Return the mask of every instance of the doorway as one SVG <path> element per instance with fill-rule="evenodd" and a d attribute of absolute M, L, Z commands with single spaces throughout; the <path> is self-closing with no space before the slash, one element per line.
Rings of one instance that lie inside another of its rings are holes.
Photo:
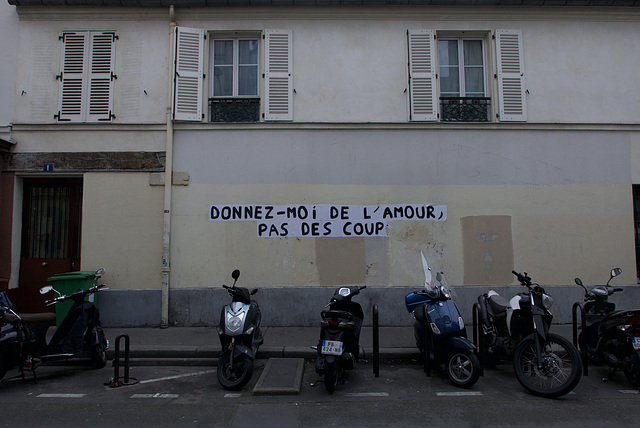
<path fill-rule="evenodd" d="M 48 307 L 44 304 L 45 298 L 39 294 L 39 289 L 48 283 L 47 279 L 56 274 L 79 270 L 80 264 L 82 178 L 49 179 L 32 178 L 24 180 L 23 197 L 21 253 L 20 265 L 19 288 L 12 290 L 10 297 L 20 312 L 53 312 L 55 307 Z"/>

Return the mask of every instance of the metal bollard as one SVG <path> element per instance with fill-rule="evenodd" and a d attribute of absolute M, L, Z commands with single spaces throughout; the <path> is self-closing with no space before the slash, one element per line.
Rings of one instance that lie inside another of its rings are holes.
<path fill-rule="evenodd" d="M 132 378 L 129 375 L 130 363 L 129 359 L 130 355 L 130 340 L 129 336 L 125 334 L 121 334 L 115 338 L 115 347 L 113 367 L 114 367 L 114 377 L 109 382 L 105 384 L 112 388 L 137 384 L 139 382 L 136 378 Z M 125 351 L 124 360 L 124 378 L 122 382 L 120 379 L 120 339 L 124 338 L 124 353 Z M 130 383 L 130 379 L 135 381 Z"/>
<path fill-rule="evenodd" d="M 375 377 L 379 377 L 379 332 L 378 311 L 378 307 L 374 303 L 372 316 L 373 322 L 373 370 Z"/>

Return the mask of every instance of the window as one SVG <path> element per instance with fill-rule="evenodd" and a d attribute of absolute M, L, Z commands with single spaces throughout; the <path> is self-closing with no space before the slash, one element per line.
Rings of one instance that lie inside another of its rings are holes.
<path fill-rule="evenodd" d="M 114 72 L 115 68 L 115 45 L 117 38 L 115 32 L 104 32 L 85 31 L 81 32 L 66 32 L 59 38 L 62 42 L 62 50 L 61 71 L 57 78 L 60 82 L 59 97 L 59 110 L 53 117 L 59 122 L 108 122 L 115 118 L 113 111 L 113 88 L 114 82 L 117 77 Z"/>
<path fill-rule="evenodd" d="M 292 30 L 266 30 L 258 33 L 252 33 L 229 36 L 228 33 L 211 33 L 209 45 L 208 115 L 206 120 L 216 122 L 292 121 Z M 173 120 L 203 121 L 204 117 L 202 110 L 204 93 L 202 89 L 206 74 L 204 70 L 204 49 L 205 31 L 200 29 L 176 27 L 175 34 L 174 80 L 173 101 Z"/>
<path fill-rule="evenodd" d="M 461 121 L 466 122 L 489 121 L 489 99 L 486 95 L 485 88 L 485 52 L 483 39 L 474 39 L 452 38 L 452 39 L 438 39 L 438 51 L 440 86 L 440 116 L 442 121 Z"/>
<path fill-rule="evenodd" d="M 259 121 L 260 104 L 259 99 L 259 38 L 217 38 L 211 40 L 211 64 L 212 74 L 209 104 L 210 110 L 210 122 L 254 122 Z"/>
<path fill-rule="evenodd" d="M 408 30 L 410 121 L 446 121 L 469 122 L 491 120 L 491 101 L 488 76 L 496 75 L 498 95 L 496 110 L 500 121 L 526 121 L 526 112 L 524 100 L 524 73 L 522 69 L 522 34 L 515 30 L 495 30 L 494 45 L 497 61 L 496 68 L 493 72 L 488 62 L 489 37 L 454 34 L 450 32 L 436 35 L 434 30 Z"/>

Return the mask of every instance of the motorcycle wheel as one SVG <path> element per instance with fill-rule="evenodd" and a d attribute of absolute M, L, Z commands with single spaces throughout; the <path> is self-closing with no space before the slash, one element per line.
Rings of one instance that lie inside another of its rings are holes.
<path fill-rule="evenodd" d="M 107 362 L 106 351 L 106 347 L 104 343 L 94 345 L 92 351 L 91 356 L 93 367 L 97 369 L 104 368 Z"/>
<path fill-rule="evenodd" d="M 573 390 L 580 380 L 582 373 L 582 363 L 577 349 L 566 338 L 548 332 L 546 342 L 541 344 L 543 361 L 539 369 L 536 353 L 534 338 L 524 339 L 516 349 L 514 355 L 514 371 L 519 382 L 526 390 L 535 395 L 550 398 L 562 396 Z"/>
<path fill-rule="evenodd" d="M 338 378 L 338 371 L 339 371 L 337 363 L 338 362 L 328 363 L 325 362 L 324 369 L 324 377 L 326 390 L 331 393 L 334 392 L 337 386 Z"/>
<path fill-rule="evenodd" d="M 231 390 L 240 390 L 248 383 L 251 378 L 253 370 L 253 360 L 245 354 L 241 354 L 234 359 L 234 366 L 232 370 L 230 367 L 230 352 L 223 352 L 218 360 L 217 373 L 217 377 L 220 384 L 224 389 Z"/>
<path fill-rule="evenodd" d="M 637 353 L 634 353 L 631 358 L 632 362 L 624 371 L 625 376 L 629 382 L 632 386 L 636 387 L 640 386 L 640 358 Z"/>
<path fill-rule="evenodd" d="M 459 351 L 451 354 L 446 364 L 446 373 L 451 383 L 455 386 L 463 388 L 471 388 L 478 380 L 480 375 L 481 367 L 478 357 L 474 353 L 467 351 Z"/>

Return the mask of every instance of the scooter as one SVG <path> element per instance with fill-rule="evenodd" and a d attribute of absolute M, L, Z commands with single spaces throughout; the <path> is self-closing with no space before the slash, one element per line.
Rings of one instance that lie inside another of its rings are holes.
<path fill-rule="evenodd" d="M 89 355 L 94 368 L 103 368 L 106 364 L 106 354 L 109 344 L 101 325 L 98 310 L 92 302 L 84 300 L 87 296 L 104 289 L 106 284 L 97 285 L 97 281 L 105 272 L 103 267 L 94 274 L 94 285 L 86 290 L 78 290 L 68 295 L 62 295 L 49 285 L 40 289 L 40 294 L 46 294 L 53 290 L 58 293 L 58 297 L 46 301 L 46 305 L 52 305 L 68 300 L 73 300 L 73 304 L 47 344 L 46 339 L 47 330 L 56 320 L 55 314 L 51 313 L 23 314 L 17 313 L 5 293 L 0 293 L 0 353 L 0 380 L 10 368 L 17 366 L 24 379 L 24 370 L 31 370 L 37 383 L 36 368 L 41 364 L 49 361 L 66 360 L 85 354 Z"/>
<path fill-rule="evenodd" d="M 431 271 L 423 254 L 421 253 L 425 279 L 424 289 L 412 292 L 405 296 L 405 304 L 407 311 L 414 316 L 414 333 L 417 347 L 423 355 L 425 372 L 429 375 L 432 363 L 443 364 L 448 378 L 453 385 L 463 388 L 470 388 L 476 383 L 482 373 L 482 369 L 478 358 L 475 354 L 475 346 L 467 338 L 463 319 L 456 305 L 451 298 L 451 290 L 442 283 L 444 278 L 440 272 L 435 275 L 439 285 L 433 285 Z"/>
<path fill-rule="evenodd" d="M 249 290 L 235 285 L 240 275 L 240 271 L 236 269 L 231 273 L 235 283 L 231 286 L 222 285 L 228 292 L 232 299 L 231 303 L 224 306 L 221 312 L 220 324 L 217 328 L 222 349 L 217 368 L 217 377 L 221 386 L 228 390 L 240 390 L 250 381 L 253 371 L 253 363 L 259 347 L 263 342 L 263 336 L 260 329 L 261 313 L 257 302 L 251 299 L 251 296 L 257 293 L 258 289 Z"/>
<path fill-rule="evenodd" d="M 616 307 L 614 303 L 608 301 L 609 296 L 622 291 L 622 288 L 615 288 L 609 285 L 612 279 L 622 273 L 621 268 L 613 268 L 610 273 L 609 281 L 603 286 L 595 286 L 588 291 L 579 278 L 575 278 L 575 282 L 585 290 L 584 302 L 576 302 L 573 308 L 574 344 L 576 340 L 577 327 L 577 309 L 580 309 L 581 319 L 581 331 L 577 339 L 577 343 L 585 360 L 585 369 L 588 361 L 607 364 L 612 374 L 617 370 L 622 370 L 630 384 L 635 387 L 640 386 L 640 309 L 616 311 Z"/>
<path fill-rule="evenodd" d="M 320 376 L 324 376 L 324 381 L 327 391 L 331 393 L 336 389 L 338 382 L 344 383 L 345 370 L 354 370 L 359 357 L 360 351 L 359 340 L 364 314 L 360 304 L 351 299 L 367 286 L 338 287 L 327 306 L 330 309 L 321 311 L 321 324 L 320 337 L 317 347 L 318 356 L 315 365 L 316 371 Z"/>
<path fill-rule="evenodd" d="M 579 353 L 570 341 L 561 336 L 549 332 L 553 316 L 549 309 L 552 304 L 552 299 L 540 285 L 534 284 L 526 272 L 523 274 L 512 271 L 522 286 L 526 288 L 526 292 L 516 294 L 509 302 L 492 290 L 478 297 L 478 303 L 474 305 L 474 333 L 482 364 L 493 365 L 501 359 L 512 360 L 516 377 L 520 384 L 529 392 L 535 395 L 550 398 L 562 396 L 573 390 L 580 380 L 582 373 L 582 364 Z"/>

